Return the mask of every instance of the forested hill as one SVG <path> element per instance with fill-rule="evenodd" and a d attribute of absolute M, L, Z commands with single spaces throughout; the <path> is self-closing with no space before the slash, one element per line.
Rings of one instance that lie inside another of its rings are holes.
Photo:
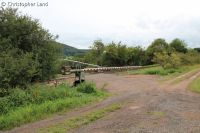
<path fill-rule="evenodd" d="M 56 42 L 59 46 L 60 45 L 63 50 L 64 54 L 64 55 L 68 56 L 77 55 L 82 55 L 89 51 L 89 49 L 78 49 L 68 45 L 62 43 Z"/>

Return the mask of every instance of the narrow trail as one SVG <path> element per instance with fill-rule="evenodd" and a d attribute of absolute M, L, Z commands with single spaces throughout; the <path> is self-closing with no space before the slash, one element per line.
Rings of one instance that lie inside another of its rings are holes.
<path fill-rule="evenodd" d="M 200 75 L 200 72 L 194 74 L 190 74 L 187 78 L 182 80 L 178 83 L 172 85 L 170 81 L 164 82 L 160 82 L 159 77 L 155 76 L 143 75 L 133 75 L 117 76 L 114 74 L 98 74 L 90 75 L 86 76 L 88 80 L 94 81 L 99 88 L 104 86 L 106 90 L 112 94 L 112 96 L 101 102 L 97 103 L 78 109 L 71 111 L 61 115 L 56 115 L 51 118 L 24 125 L 7 132 L 10 133 L 27 133 L 36 132 L 42 128 L 46 128 L 64 121 L 64 120 L 72 118 L 76 116 L 82 115 L 89 112 L 100 109 L 112 104 L 117 103 L 124 103 L 123 108 L 111 113 L 105 117 L 96 121 L 92 123 L 73 130 L 70 132 L 85 133 L 123 133 L 127 132 L 134 133 L 149 133 L 153 132 L 164 133 L 200 133 L 200 95 L 191 92 L 186 89 L 188 85 L 196 76 Z"/>

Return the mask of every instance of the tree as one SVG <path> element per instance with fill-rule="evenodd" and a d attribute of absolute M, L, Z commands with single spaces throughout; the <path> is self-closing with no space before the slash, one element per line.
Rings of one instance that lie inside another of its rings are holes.
<path fill-rule="evenodd" d="M 59 49 L 55 44 L 54 46 L 56 37 L 49 33 L 48 30 L 45 30 L 38 21 L 28 16 L 18 13 L 16 9 L 6 8 L 8 9 L 1 9 L 0 12 L 0 72 L 0 88 L 2 87 L 6 88 L 19 86 L 24 88 L 27 84 L 37 80 L 43 80 L 51 78 L 55 73 L 55 68 L 54 66 L 56 62 L 58 55 L 57 53 L 61 51 Z"/>
<path fill-rule="evenodd" d="M 122 45 L 120 41 L 118 44 L 117 44 L 113 42 L 109 44 L 105 47 L 105 50 L 103 54 L 103 64 L 107 66 L 122 66 L 127 65 L 128 57 L 128 49 L 126 45 Z"/>
<path fill-rule="evenodd" d="M 159 53 L 165 51 L 169 51 L 168 48 L 169 50 L 169 45 L 168 44 L 164 39 L 158 38 L 159 39 L 155 39 L 149 47 L 147 48 L 146 53 L 148 57 L 147 62 L 147 64 L 151 64 L 154 62 L 152 61 L 155 55 L 155 53 Z"/>
<path fill-rule="evenodd" d="M 132 47 L 128 48 L 128 60 L 127 64 L 130 65 L 145 65 L 146 63 L 146 59 L 145 50 L 139 46 L 135 47 Z"/>
<path fill-rule="evenodd" d="M 200 62 L 200 53 L 197 53 L 199 52 L 193 49 L 189 49 L 188 48 L 187 53 L 180 53 L 181 60 L 182 64 L 187 65 L 195 64 L 199 64 Z"/>
<path fill-rule="evenodd" d="M 104 47 L 104 45 L 102 41 L 101 40 L 98 40 L 94 41 L 93 46 L 91 46 L 91 48 L 95 53 L 98 57 L 99 56 L 103 53 L 105 45 Z"/>
<path fill-rule="evenodd" d="M 179 54 L 173 53 L 169 54 L 165 51 L 161 52 L 155 53 L 155 55 L 153 59 L 154 62 L 159 64 L 165 69 L 172 68 L 176 68 L 180 66 L 181 64 L 181 60 L 179 56 L 177 55 Z"/>
<path fill-rule="evenodd" d="M 102 41 L 100 40 L 96 40 L 96 42 L 95 40 L 93 44 L 90 48 L 92 49 L 84 56 L 84 61 L 90 63 L 101 65 L 102 65 L 102 57 L 103 59 L 102 55 L 104 51 L 105 47 Z"/>
<path fill-rule="evenodd" d="M 186 53 L 187 51 L 187 45 L 184 41 L 177 38 L 175 39 L 170 43 L 170 47 L 174 48 L 177 52 Z"/>

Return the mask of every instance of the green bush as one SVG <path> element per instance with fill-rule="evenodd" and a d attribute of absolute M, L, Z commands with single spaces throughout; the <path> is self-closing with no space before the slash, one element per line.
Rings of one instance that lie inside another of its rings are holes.
<path fill-rule="evenodd" d="M 91 83 L 83 83 L 78 86 L 77 87 L 77 91 L 84 93 L 95 93 L 96 92 L 96 88 L 95 84 Z"/>
<path fill-rule="evenodd" d="M 11 108 L 11 104 L 8 98 L 6 97 L 0 97 L 0 116 L 2 114 L 6 114 L 10 109 Z"/>
<path fill-rule="evenodd" d="M 30 103 L 30 96 L 31 98 L 30 94 L 23 90 L 16 88 L 18 89 L 13 89 L 11 93 L 10 91 L 10 96 L 9 94 L 8 99 L 11 105 L 11 107 L 18 107 L 22 105 L 26 105 Z"/>
<path fill-rule="evenodd" d="M 40 104 L 46 101 L 52 101 L 61 98 L 70 97 L 79 96 L 81 95 L 75 94 L 75 91 L 71 89 L 68 85 L 62 84 L 56 87 L 50 87 L 43 85 L 36 85 L 26 90 L 18 89 L 20 88 L 13 89 L 9 91 L 9 95 L 5 96 L 0 98 L 0 114 L 4 114 L 8 112 L 9 110 L 14 109 L 18 107 L 25 106 L 33 103 L 38 104 Z"/>
<path fill-rule="evenodd" d="M 52 35 L 45 29 L 41 25 L 38 21 L 28 16 L 24 15 L 18 13 L 16 9 L 6 8 L 8 9 L 0 9 L 0 14 L 1 18 L 0 25 L 0 80 L 0 87 L 8 89 L 18 87 L 23 88 L 27 88 L 27 85 L 34 81 L 41 80 L 45 80 L 53 77 L 55 73 L 55 67 L 56 61 L 60 52 L 59 47 L 55 45 L 55 41 L 56 37 Z"/>
<path fill-rule="evenodd" d="M 167 51 L 163 51 L 163 52 L 156 53 L 155 52 L 154 57 L 152 61 L 154 61 L 154 62 L 159 64 L 165 69 L 178 68 L 181 64 L 181 60 L 177 53 L 173 52 L 174 53 L 168 53 Z"/>
<path fill-rule="evenodd" d="M 9 95 L 9 89 L 7 88 L 8 89 L 2 88 L 0 88 L 0 97 L 3 97 Z"/>
<path fill-rule="evenodd" d="M 62 99 L 67 97 L 69 98 L 80 97 L 84 94 L 82 93 L 95 93 L 96 91 L 96 89 L 95 84 L 91 83 L 83 83 L 76 87 L 78 88 L 73 88 L 66 84 L 61 84 L 56 87 L 52 87 L 44 85 L 35 85 L 25 90 L 19 89 L 18 88 L 10 90 L 9 95 L 0 98 L 0 116 L 1 114 L 5 114 L 10 110 L 12 110 L 16 108 L 26 106 L 32 104 L 41 104 L 47 101 L 54 101 L 58 99 Z"/>
<path fill-rule="evenodd" d="M 181 59 L 182 64 L 184 65 L 199 64 L 200 62 L 200 53 L 199 53 L 195 50 L 188 50 L 188 52 L 184 54 L 181 54 L 179 55 Z"/>
<path fill-rule="evenodd" d="M 13 127 L 18 126 L 22 124 L 40 119 L 45 118 L 53 113 L 80 106 L 89 103 L 96 101 L 106 96 L 104 92 L 99 90 L 100 91 L 97 91 L 95 85 L 91 83 L 85 83 L 80 85 L 75 88 L 69 86 L 65 84 L 61 84 L 56 87 L 51 87 L 43 85 L 36 85 L 29 88 L 25 90 L 18 89 L 13 89 L 10 93 L 10 94 L 4 97 L 0 97 L 0 130 L 3 129 L 7 129 Z"/>

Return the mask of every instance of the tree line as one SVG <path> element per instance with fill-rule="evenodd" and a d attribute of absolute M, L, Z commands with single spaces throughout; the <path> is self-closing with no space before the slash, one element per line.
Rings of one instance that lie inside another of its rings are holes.
<path fill-rule="evenodd" d="M 128 45 L 123 44 L 120 42 L 118 43 L 112 42 L 108 44 L 104 44 L 101 40 L 94 41 L 93 45 L 90 48 L 92 49 L 82 58 L 77 57 L 73 59 L 75 59 L 90 63 L 97 64 L 103 66 L 117 66 L 136 65 L 145 65 L 160 64 L 163 68 L 167 69 L 168 68 L 176 68 L 180 66 L 181 65 L 189 65 L 193 64 L 200 63 L 200 55 L 198 49 L 196 49 L 188 48 L 186 43 L 182 40 L 177 38 L 173 40 L 169 43 L 166 42 L 165 39 L 159 38 L 153 41 L 146 49 L 141 47 L 142 46 L 130 47 L 126 46 Z"/>

